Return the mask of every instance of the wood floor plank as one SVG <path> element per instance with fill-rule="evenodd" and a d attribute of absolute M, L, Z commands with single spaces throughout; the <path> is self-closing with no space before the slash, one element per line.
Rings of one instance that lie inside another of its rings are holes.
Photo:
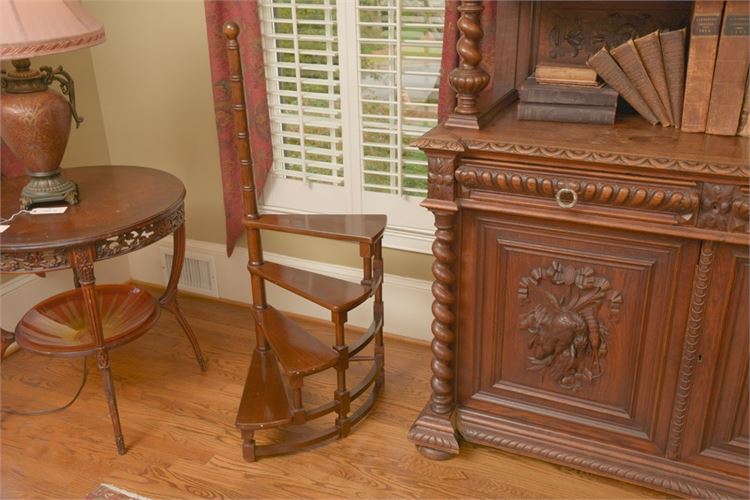
<path fill-rule="evenodd" d="M 151 498 L 647 498 L 666 496 L 646 489 L 528 458 L 465 443 L 459 456 L 444 462 L 430 461 L 419 454 L 405 435 L 429 396 L 430 346 L 386 337 L 386 383 L 380 402 L 346 439 L 330 442 L 296 454 L 264 458 L 253 464 L 242 461 L 240 436 L 233 424 L 254 344 L 253 327 L 249 308 L 186 296 L 181 299 L 182 308 L 197 335 L 208 361 L 208 372 L 200 372 L 189 345 L 172 314 L 165 313 L 150 333 L 112 352 L 111 365 L 128 454 L 120 457 L 116 453 L 102 382 L 93 360 L 89 360 L 89 379 L 78 401 L 65 411 L 41 417 L 25 417 L 3 413 L 0 423 L 0 498 L 83 498 L 100 483 L 108 483 Z M 81 360 L 59 360 L 18 352 L 2 362 L 1 405 L 28 408 L 59 406 L 75 393 L 81 372 Z M 335 374 L 322 373 L 306 381 L 306 401 L 319 402 L 329 399 L 335 385 Z M 297 320 L 324 343 L 333 341 L 333 329 L 323 322 Z M 351 381 L 366 373 L 367 364 L 352 367 Z M 347 338 L 357 338 L 354 330 Z"/>

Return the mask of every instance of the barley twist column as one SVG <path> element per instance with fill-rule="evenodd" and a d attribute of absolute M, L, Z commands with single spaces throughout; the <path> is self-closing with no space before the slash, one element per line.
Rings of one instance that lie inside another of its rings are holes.
<path fill-rule="evenodd" d="M 457 258 L 454 247 L 456 236 L 455 228 L 457 207 L 455 201 L 456 189 L 453 177 L 457 162 L 457 152 L 448 154 L 444 151 L 430 151 L 428 155 L 428 198 L 422 205 L 434 213 L 436 232 L 432 248 L 435 259 L 432 269 L 434 278 L 432 289 L 434 300 L 432 307 L 434 319 L 431 326 L 433 336 L 432 347 L 433 360 L 431 366 L 431 398 L 411 428 L 408 436 L 423 455 L 433 459 L 445 459 L 457 454 L 459 450 L 458 436 L 453 425 L 453 414 L 455 406 L 455 376 L 454 353 L 456 337 L 455 330 L 456 285 L 457 279 L 455 268 Z M 458 149 L 461 145 L 427 141 L 424 145 Z"/>

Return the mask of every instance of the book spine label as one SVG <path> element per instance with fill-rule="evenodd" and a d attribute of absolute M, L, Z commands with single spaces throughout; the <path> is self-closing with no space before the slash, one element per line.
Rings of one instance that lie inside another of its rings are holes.
<path fill-rule="evenodd" d="M 519 89 L 519 97 L 522 102 L 563 104 L 581 105 L 604 106 L 616 107 L 617 103 L 618 94 L 611 89 L 604 91 L 583 91 L 579 89 L 571 88 L 560 88 L 558 85 L 552 88 L 541 85 L 536 85 L 529 87 Z"/>
<path fill-rule="evenodd" d="M 750 62 L 750 4 L 745 0 L 728 1 L 725 7 L 725 15 L 717 53 L 706 129 L 706 133 L 721 135 L 735 135 L 737 131 L 743 99 L 745 92 L 748 69 Z"/>
<path fill-rule="evenodd" d="M 697 0 L 694 6 L 694 12 L 691 24 L 691 38 L 689 46 L 689 53 L 682 114 L 682 130 L 689 132 L 705 132 L 718 43 L 724 2 L 717 1 Z"/>
<path fill-rule="evenodd" d="M 635 45 L 651 82 L 656 90 L 660 101 L 665 111 L 667 116 L 673 125 L 674 121 L 665 69 L 662 54 L 662 50 L 658 30 L 635 40 Z"/>
<path fill-rule="evenodd" d="M 660 33 L 660 39 L 662 50 L 662 54 L 667 82 L 673 120 L 675 127 L 680 127 L 682 122 L 682 110 L 684 93 L 685 77 L 685 34 L 686 30 L 684 28 L 680 30 Z"/>
<path fill-rule="evenodd" d="M 602 48 L 588 59 L 587 64 L 593 68 L 602 78 L 607 83 L 613 88 L 642 116 L 653 125 L 659 121 L 646 102 L 636 89 L 622 70 L 617 64 L 606 49 Z"/>
<path fill-rule="evenodd" d="M 586 106 L 531 103 L 520 102 L 518 106 L 518 119 L 523 120 L 546 121 L 576 123 L 607 124 L 613 124 L 615 118 L 616 108 L 610 107 Z"/>
<path fill-rule="evenodd" d="M 633 40 L 629 41 L 611 50 L 611 54 L 619 64 L 624 72 L 630 79 L 638 91 L 645 100 L 650 108 L 656 115 L 663 126 L 671 126 L 671 119 L 667 114 L 654 85 L 651 81 L 638 53 Z"/>

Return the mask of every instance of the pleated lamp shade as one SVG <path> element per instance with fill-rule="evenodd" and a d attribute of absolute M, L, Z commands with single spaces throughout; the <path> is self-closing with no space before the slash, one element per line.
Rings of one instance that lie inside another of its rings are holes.
<path fill-rule="evenodd" d="M 105 39 L 104 26 L 87 12 L 78 0 L 0 0 L 0 59 L 19 59 L 72 51 L 102 43 Z"/>

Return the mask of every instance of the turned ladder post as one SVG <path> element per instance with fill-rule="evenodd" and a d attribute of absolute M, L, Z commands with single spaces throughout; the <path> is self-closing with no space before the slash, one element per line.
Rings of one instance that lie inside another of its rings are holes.
<path fill-rule="evenodd" d="M 251 149 L 249 142 L 249 135 L 241 64 L 238 41 L 239 27 L 235 22 L 229 22 L 224 27 L 224 33 L 227 38 L 227 47 L 231 88 L 231 95 L 234 123 L 236 133 L 235 142 L 237 146 L 241 173 L 244 211 L 244 217 L 250 219 L 258 219 L 259 215 L 255 193 L 255 188 Z M 256 228 L 246 228 L 249 259 L 249 266 L 257 266 L 263 264 L 263 260 L 260 230 Z M 267 305 L 264 279 L 251 273 L 253 305 L 256 309 L 265 309 Z M 259 326 L 256 321 L 256 340 L 259 350 L 268 350 L 269 346 Z"/>
<path fill-rule="evenodd" d="M 259 215 L 255 193 L 255 188 L 251 149 L 250 145 L 242 71 L 238 40 L 239 28 L 235 22 L 230 22 L 224 25 L 223 31 L 227 39 L 227 48 L 231 88 L 231 98 L 233 113 L 235 136 L 235 143 L 237 147 L 241 174 L 244 212 L 244 217 L 250 219 L 257 219 Z M 249 266 L 263 265 L 263 258 L 260 232 L 259 228 L 246 228 Z M 264 280 L 255 274 L 251 273 L 251 284 L 254 309 L 261 310 L 267 308 L 265 285 Z M 255 448 L 254 431 L 247 430 L 242 432 L 243 438 L 243 455 L 246 460 L 255 460 Z M 256 348 L 261 351 L 267 351 L 270 347 L 261 327 L 255 320 Z"/>

